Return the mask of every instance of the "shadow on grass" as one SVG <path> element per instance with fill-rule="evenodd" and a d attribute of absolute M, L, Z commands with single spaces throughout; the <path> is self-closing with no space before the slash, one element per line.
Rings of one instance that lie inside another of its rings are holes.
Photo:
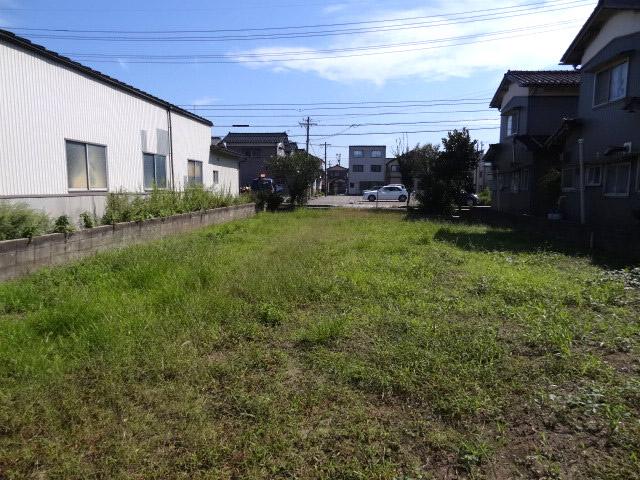
<path fill-rule="evenodd" d="M 582 248 L 569 242 L 550 238 L 540 234 L 535 234 L 518 230 L 489 228 L 486 232 L 472 232 L 458 231 L 445 227 L 438 230 L 434 236 L 434 240 L 448 243 L 464 250 L 469 251 L 483 252 L 502 251 L 517 253 L 555 252 L 570 256 L 589 258 L 592 263 L 606 269 L 619 269 L 638 265 L 633 260 L 619 256 L 592 251 L 586 248 Z"/>

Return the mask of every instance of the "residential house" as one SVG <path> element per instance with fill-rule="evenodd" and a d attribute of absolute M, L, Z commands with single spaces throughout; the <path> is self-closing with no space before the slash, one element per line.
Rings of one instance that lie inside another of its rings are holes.
<path fill-rule="evenodd" d="M 230 149 L 241 155 L 239 166 L 241 187 L 250 186 L 253 179 L 257 178 L 262 174 L 267 174 L 266 162 L 272 157 L 288 155 L 298 150 L 297 144 L 290 141 L 286 132 L 274 133 L 242 133 L 230 132 L 223 140 L 229 150 Z"/>
<path fill-rule="evenodd" d="M 495 189 L 494 183 L 493 170 L 493 166 L 490 162 L 486 162 L 483 154 L 483 158 L 479 161 L 477 166 L 472 173 L 473 175 L 473 184 L 475 193 L 480 193 L 486 189 L 493 190 Z"/>
<path fill-rule="evenodd" d="M 327 168 L 327 179 L 328 193 L 332 195 L 342 195 L 347 193 L 348 189 L 348 179 L 349 169 L 338 164 Z"/>
<path fill-rule="evenodd" d="M 566 219 L 608 227 L 626 227 L 639 224 L 640 216 L 640 2 L 636 0 L 601 0 L 562 58 L 562 64 L 580 68 L 582 78 L 577 115 L 566 121 L 549 143 L 551 148 L 555 148 L 562 162 L 562 193 L 561 210 Z"/>
<path fill-rule="evenodd" d="M 349 194 L 356 195 L 362 194 L 363 191 L 377 186 L 381 186 L 385 184 L 386 146 L 349 146 Z"/>
<path fill-rule="evenodd" d="M 212 141 L 210 150 L 209 163 L 211 170 L 211 178 L 214 191 L 221 193 L 234 195 L 238 193 L 240 188 L 239 179 L 239 166 L 241 155 L 229 149 L 219 137 L 212 137 Z"/>
<path fill-rule="evenodd" d="M 500 143 L 491 145 L 484 158 L 484 162 L 491 163 L 496 176 L 495 189 L 493 193 L 493 207 L 501 211 L 519 213 L 541 214 L 549 210 L 557 199 L 547 193 L 540 181 L 557 160 L 545 147 L 545 143 L 557 130 L 564 119 L 574 117 L 577 111 L 580 80 L 580 71 L 507 71 L 490 104 L 491 108 L 497 108 L 501 115 Z"/>
<path fill-rule="evenodd" d="M 67 58 L 5 30 L 0 30 L 0 201 L 23 202 L 54 216 L 65 214 L 75 219 L 85 210 L 100 216 L 103 212 L 107 193 L 122 190 L 143 194 L 153 187 L 181 189 L 190 180 L 201 180 L 204 186 L 212 186 L 211 176 L 205 177 L 211 142 L 211 122 L 161 99 Z"/>
<path fill-rule="evenodd" d="M 400 166 L 397 158 L 386 159 L 385 170 L 385 184 L 402 184 L 402 176 L 400 170 Z"/>

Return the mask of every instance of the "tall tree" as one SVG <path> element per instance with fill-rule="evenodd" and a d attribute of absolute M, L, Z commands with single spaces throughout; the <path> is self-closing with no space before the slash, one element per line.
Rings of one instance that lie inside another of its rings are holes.
<path fill-rule="evenodd" d="M 473 180 L 472 172 L 477 166 L 479 159 L 479 154 L 477 150 L 477 141 L 471 139 L 469 132 L 465 127 L 461 130 L 454 130 L 448 133 L 446 137 L 442 139 L 443 148 L 428 164 L 427 168 L 423 170 L 420 176 L 420 180 L 418 200 L 424 210 L 436 213 L 451 213 L 454 205 L 459 203 L 460 195 L 463 190 L 467 190 L 471 187 Z"/>
<path fill-rule="evenodd" d="M 409 205 L 411 195 L 416 187 L 416 182 L 421 176 L 438 157 L 439 153 L 439 146 L 431 144 L 426 144 L 422 146 L 418 144 L 412 150 L 406 149 L 403 152 L 399 147 L 396 152 L 396 158 L 398 162 L 402 182 L 405 186 L 409 194 L 407 201 L 407 205 Z"/>
<path fill-rule="evenodd" d="M 292 203 L 302 205 L 306 203 L 308 196 L 308 192 L 312 184 L 321 174 L 321 170 L 322 160 L 305 152 L 295 152 L 290 155 L 284 156 L 275 156 L 267 161 L 267 169 L 274 178 L 282 179 L 286 184 Z"/>

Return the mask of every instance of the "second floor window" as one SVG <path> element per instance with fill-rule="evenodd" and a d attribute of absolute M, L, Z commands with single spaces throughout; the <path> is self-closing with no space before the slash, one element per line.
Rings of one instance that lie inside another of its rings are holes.
<path fill-rule="evenodd" d="M 517 113 L 513 113 L 506 116 L 506 136 L 510 136 L 514 135 L 518 133 L 518 115 Z"/>
<path fill-rule="evenodd" d="M 624 98 L 627 94 L 628 66 L 628 61 L 603 70 L 596 74 L 595 78 L 594 95 L 594 105 L 600 105 Z"/>
<path fill-rule="evenodd" d="M 107 190 L 107 170 L 106 147 L 98 145 L 69 141 L 66 141 L 66 145 L 68 188 L 71 190 Z"/>
<path fill-rule="evenodd" d="M 370 166 L 371 172 L 381 172 L 382 170 L 382 166 L 380 165 L 372 165 Z"/>
<path fill-rule="evenodd" d="M 362 158 L 363 156 L 363 151 L 361 150 L 354 150 L 353 153 L 353 157 L 356 158 Z"/>
<path fill-rule="evenodd" d="M 353 165 L 352 170 L 354 172 L 363 172 L 364 170 L 364 166 L 362 165 Z"/>
<path fill-rule="evenodd" d="M 188 185 L 203 185 L 202 161 L 188 160 Z"/>
<path fill-rule="evenodd" d="M 605 196 L 628 196 L 630 188 L 630 173 L 631 167 L 630 163 L 622 163 L 618 164 L 613 164 L 605 166 L 604 192 Z"/>
<path fill-rule="evenodd" d="M 166 157 L 162 155 L 149 154 L 145 153 L 143 154 L 144 186 L 145 190 L 149 190 L 155 187 L 160 188 L 167 188 L 166 173 Z"/>
<path fill-rule="evenodd" d="M 391 172 L 400 172 L 400 166 L 398 165 L 392 165 L 391 168 Z"/>
<path fill-rule="evenodd" d="M 371 153 L 371 157 L 374 158 L 381 158 L 382 156 L 382 151 L 380 150 L 372 150 Z"/>

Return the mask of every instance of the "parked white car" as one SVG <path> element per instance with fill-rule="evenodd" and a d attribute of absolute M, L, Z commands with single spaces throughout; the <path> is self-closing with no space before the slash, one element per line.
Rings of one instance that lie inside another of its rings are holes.
<path fill-rule="evenodd" d="M 402 185 L 387 185 L 375 190 L 365 190 L 363 193 L 363 199 L 372 202 L 377 200 L 380 201 L 395 201 L 406 202 L 409 195 L 406 189 Z"/>

